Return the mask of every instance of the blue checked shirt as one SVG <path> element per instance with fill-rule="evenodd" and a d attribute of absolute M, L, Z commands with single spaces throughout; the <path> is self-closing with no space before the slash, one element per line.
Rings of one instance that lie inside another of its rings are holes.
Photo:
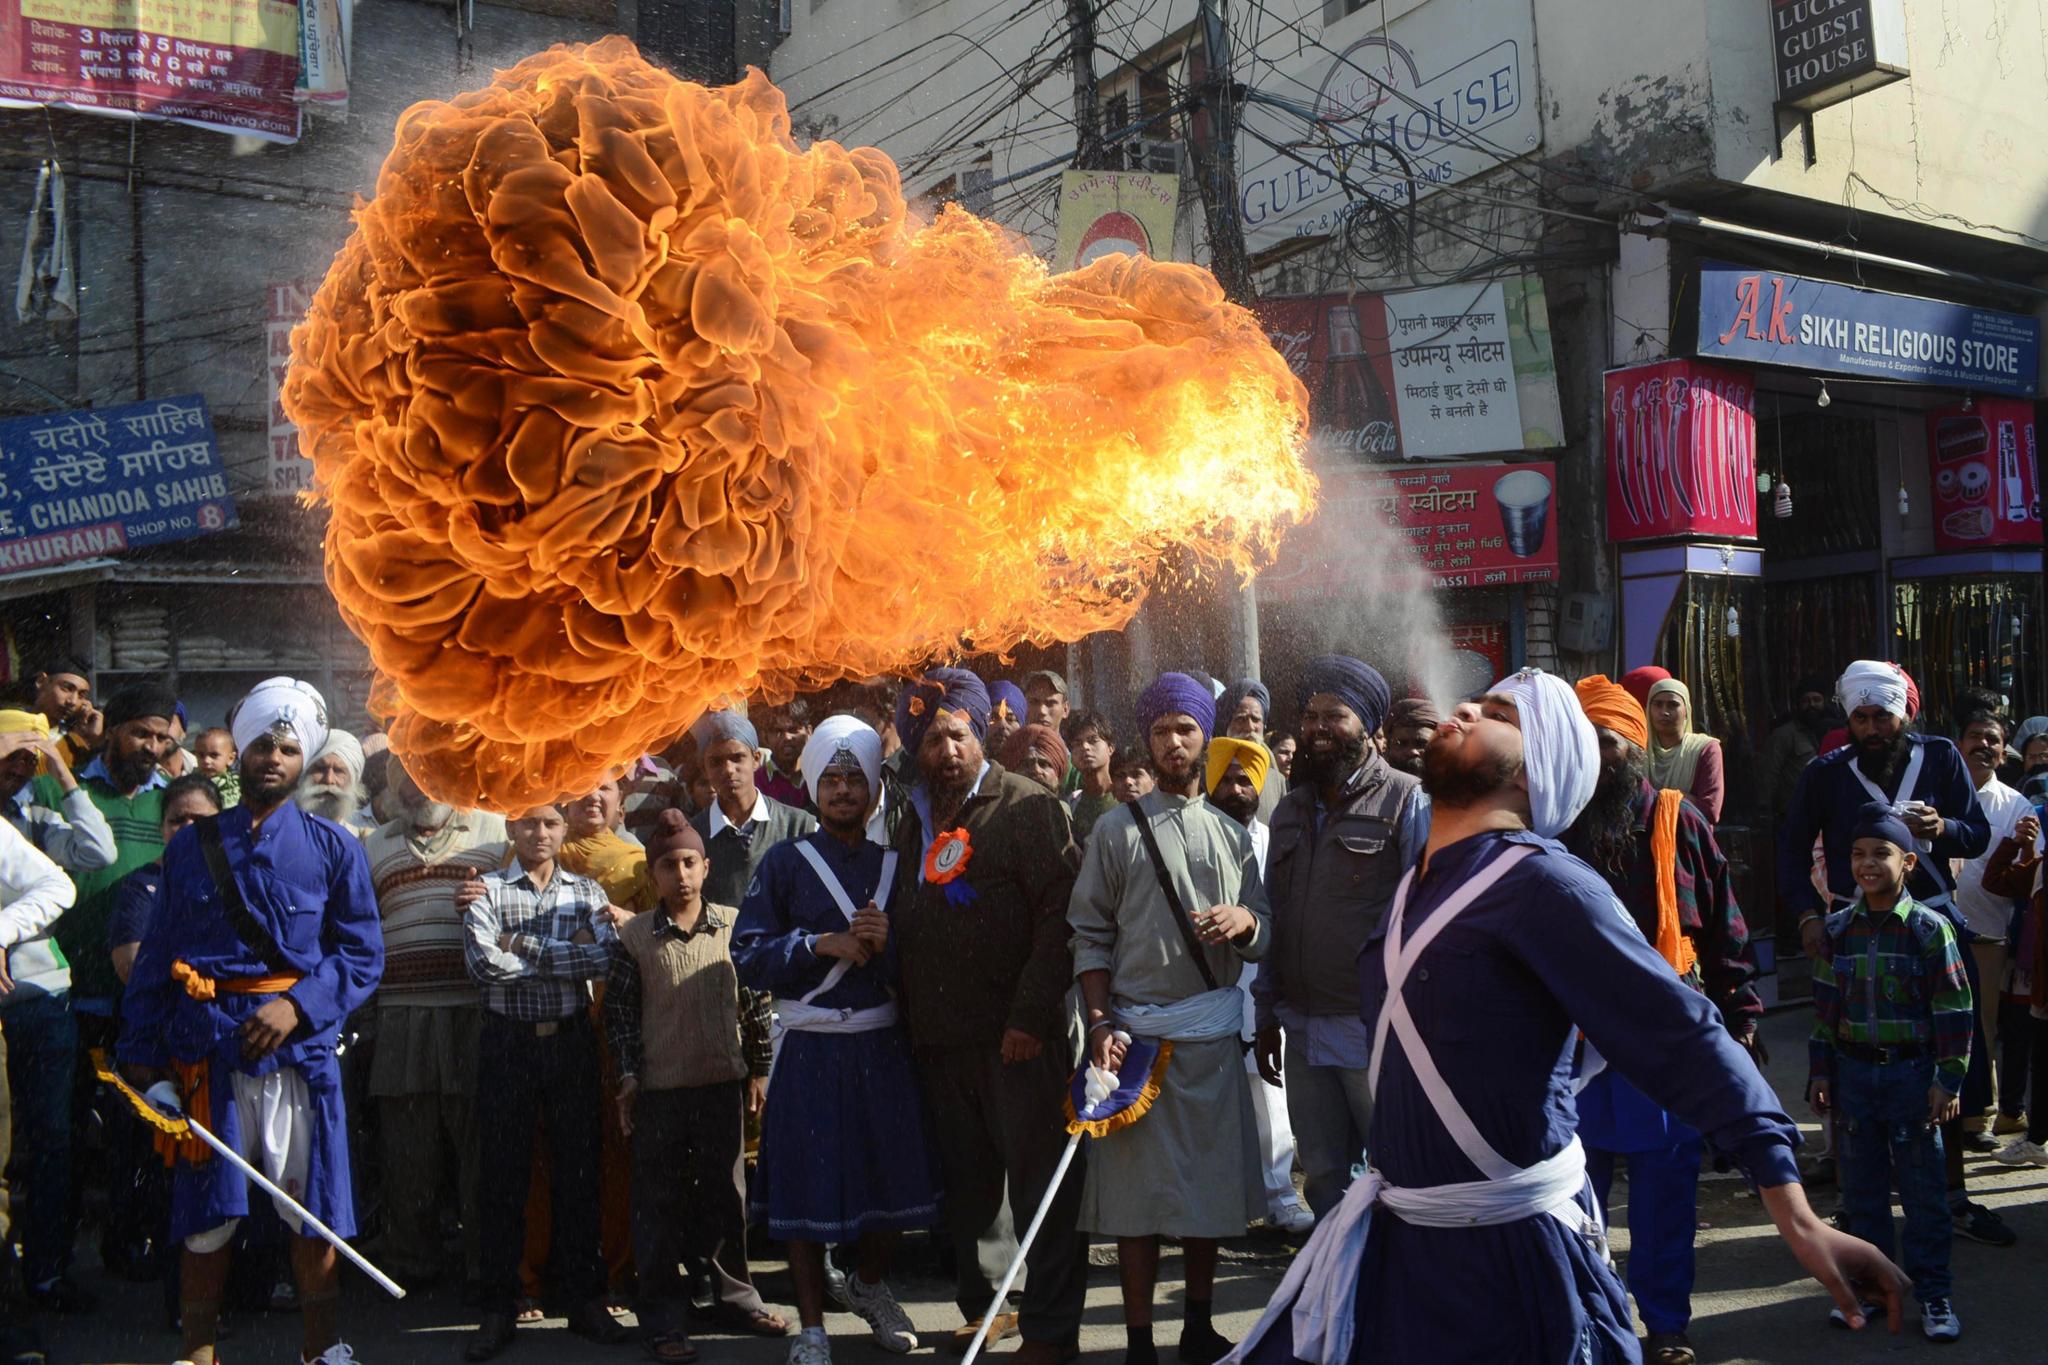
<path fill-rule="evenodd" d="M 616 936 L 604 915 L 609 899 L 598 882 L 557 868 L 544 890 L 536 886 L 530 875 L 516 864 L 484 876 L 487 894 L 465 910 L 465 961 L 470 976 L 482 987 L 485 1008 L 518 1021 L 538 1023 L 568 1019 L 590 1004 L 590 982 L 605 978 Z M 588 929 L 594 943 L 572 943 L 575 934 Z M 500 945 L 503 934 L 514 935 L 509 949 Z"/>

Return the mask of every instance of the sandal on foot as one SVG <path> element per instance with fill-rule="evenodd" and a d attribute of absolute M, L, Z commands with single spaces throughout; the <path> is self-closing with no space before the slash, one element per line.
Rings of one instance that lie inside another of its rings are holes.
<path fill-rule="evenodd" d="M 669 1331 L 657 1334 L 647 1339 L 645 1347 L 648 1358 L 666 1365 L 687 1365 L 698 1358 L 698 1350 L 683 1331 Z"/>

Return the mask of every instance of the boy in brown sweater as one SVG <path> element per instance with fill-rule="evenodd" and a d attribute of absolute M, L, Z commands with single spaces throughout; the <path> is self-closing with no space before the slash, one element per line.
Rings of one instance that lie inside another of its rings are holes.
<path fill-rule="evenodd" d="M 718 1326 L 765 1336 L 786 1335 L 788 1322 L 768 1310 L 750 1280 L 745 1243 L 743 1121 L 763 1103 L 771 1057 L 767 1000 L 740 989 L 729 951 L 735 909 L 705 903 L 701 894 L 709 866 L 702 840 L 679 811 L 664 811 L 646 842 L 648 867 L 661 898 L 660 906 L 623 924 L 608 976 L 603 1010 L 606 1034 L 619 1071 L 616 1099 L 620 1122 L 631 1143 L 634 1254 L 641 1278 L 637 1309 L 652 1357 L 662 1362 L 694 1359 L 683 1320 L 689 1297 L 677 1265 L 687 1254 L 710 1266 L 719 1288 Z"/>

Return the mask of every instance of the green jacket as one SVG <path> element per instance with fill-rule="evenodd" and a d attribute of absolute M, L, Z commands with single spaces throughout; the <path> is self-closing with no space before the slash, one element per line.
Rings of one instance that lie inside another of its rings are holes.
<path fill-rule="evenodd" d="M 52 934 L 71 967 L 71 993 L 75 1000 L 120 999 L 123 987 L 113 967 L 106 935 L 119 884 L 129 873 L 160 859 L 164 846 L 161 838 L 163 789 L 157 786 L 123 798 L 104 778 L 93 776 L 80 779 L 80 786 L 109 823 L 118 853 L 112 865 L 87 871 L 69 871 L 77 893 L 75 903 L 57 921 Z M 62 795 L 53 778 L 37 777 L 37 799 L 41 804 L 58 805 Z"/>

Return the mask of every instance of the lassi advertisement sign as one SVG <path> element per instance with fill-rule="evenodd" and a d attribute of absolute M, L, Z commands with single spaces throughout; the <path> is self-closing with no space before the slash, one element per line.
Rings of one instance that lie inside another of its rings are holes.
<path fill-rule="evenodd" d="M 1696 347 L 1697 355 L 2019 397 L 2033 397 L 2037 393 L 2041 339 L 2040 322 L 2022 315 L 1709 261 L 1699 269 Z"/>

